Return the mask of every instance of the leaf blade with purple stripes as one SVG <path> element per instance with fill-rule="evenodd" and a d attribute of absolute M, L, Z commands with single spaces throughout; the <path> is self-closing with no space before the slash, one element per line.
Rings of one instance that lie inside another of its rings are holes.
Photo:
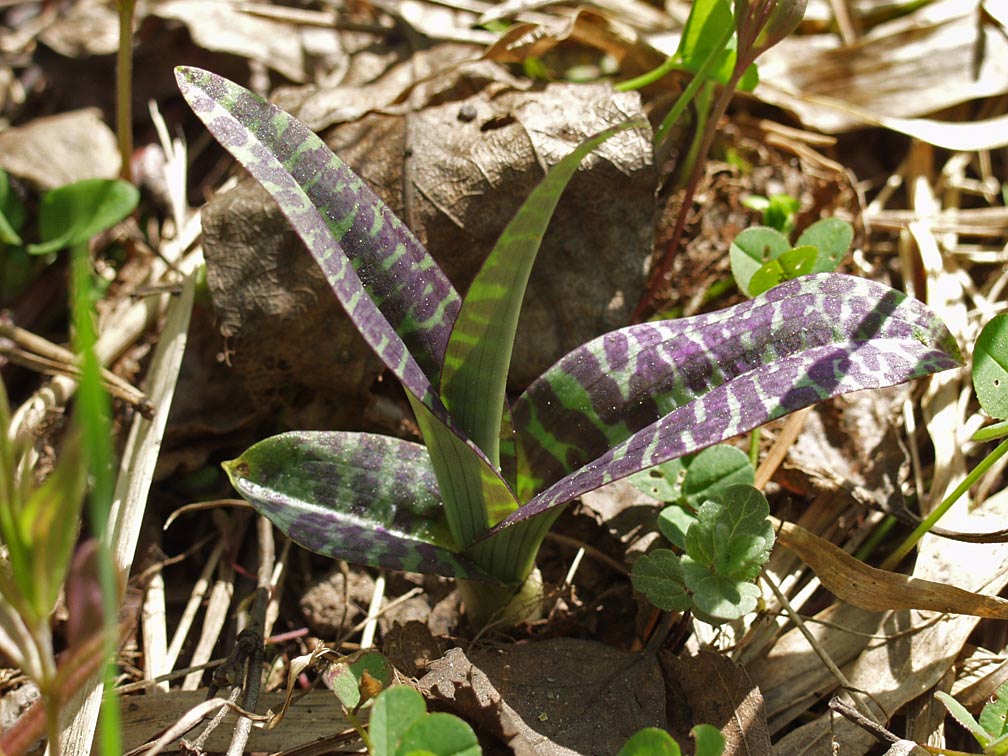
<path fill-rule="evenodd" d="M 936 316 L 921 303 L 878 283 L 839 274 L 821 274 L 792 280 L 755 299 L 718 312 L 683 320 L 641 324 L 615 331 L 578 348 L 556 363 L 513 404 L 512 412 L 519 452 L 519 495 L 535 495 L 498 527 L 530 517 L 621 477 L 711 445 L 806 406 L 849 391 L 893 385 L 962 364 L 955 340 Z"/>
<path fill-rule="evenodd" d="M 486 579 L 485 572 L 457 553 L 445 520 L 439 489 L 425 446 L 377 434 L 341 432 L 291 432 L 268 438 L 247 449 L 239 458 L 223 464 L 236 490 L 292 540 L 313 552 L 359 564 L 470 579 Z"/>
<path fill-rule="evenodd" d="M 548 171 L 504 230 L 467 291 L 450 336 L 439 383 L 441 395 L 453 418 L 495 465 L 499 463 L 499 447 L 507 377 L 520 312 L 530 274 L 551 218 L 565 188 L 584 159 L 602 143 L 619 133 L 645 122 L 627 122 L 609 128 L 582 142 Z"/>
<path fill-rule="evenodd" d="M 180 90 L 194 112 L 224 147 L 265 187 L 318 263 L 340 301 L 375 352 L 412 393 L 423 399 L 441 364 L 460 301 L 453 287 L 422 245 L 372 191 L 307 127 L 250 91 L 209 71 L 179 66 L 176 76 Z"/>

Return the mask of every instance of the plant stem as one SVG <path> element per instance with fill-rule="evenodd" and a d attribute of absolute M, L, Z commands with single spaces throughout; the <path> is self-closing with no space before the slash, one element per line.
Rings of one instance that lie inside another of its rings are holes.
<path fill-rule="evenodd" d="M 132 127 L 132 62 L 133 22 L 136 0 L 117 0 L 116 5 L 119 18 L 119 42 L 117 54 L 116 103 L 116 127 L 121 163 L 120 177 L 127 181 L 132 181 L 131 160 L 133 150 Z"/>
<path fill-rule="evenodd" d="M 666 278 L 680 244 L 695 193 L 699 183 L 707 155 L 717 132 L 717 125 L 725 113 L 738 83 L 744 74 L 746 66 L 737 64 L 730 79 L 723 89 L 712 110 L 697 157 L 683 196 L 681 206 L 665 253 L 652 272 L 644 292 L 632 316 L 633 322 L 640 322 L 650 310 L 650 305 L 659 287 Z"/>
<path fill-rule="evenodd" d="M 90 262 L 86 242 L 75 245 L 71 250 L 72 310 L 76 334 L 76 349 L 82 356 L 80 385 L 76 409 L 80 415 L 84 447 L 94 485 L 87 501 L 92 530 L 99 539 L 98 564 L 104 620 L 104 683 L 107 690 L 113 690 L 115 681 L 112 661 L 116 650 L 117 634 L 112 631 L 116 626 L 119 603 L 119 581 L 108 543 L 107 524 L 114 494 L 113 454 L 111 446 L 108 399 L 102 388 L 100 366 L 94 347 L 97 338 L 92 315 Z M 101 707 L 101 753 L 107 756 L 122 753 L 120 732 L 118 699 L 113 695 L 104 696 Z"/>
<path fill-rule="evenodd" d="M 688 104 L 694 97 L 699 89 L 706 83 L 713 68 L 735 31 L 733 25 L 729 25 L 723 30 L 722 35 L 703 62 L 690 82 L 663 120 L 655 138 L 656 144 L 660 145 L 664 141 L 672 127 L 682 114 Z M 736 77 L 733 73 L 732 81 L 729 86 L 732 93 L 741 75 Z"/>
<path fill-rule="evenodd" d="M 761 427 L 756 427 L 751 431 L 749 449 L 748 454 L 750 463 L 755 470 L 759 465 L 759 458 L 761 431 Z"/>
<path fill-rule="evenodd" d="M 986 471 L 1008 452 L 1008 439 L 1004 440 L 978 464 L 955 489 L 952 493 L 935 508 L 882 564 L 881 569 L 893 570 L 899 562 L 951 507 Z"/>

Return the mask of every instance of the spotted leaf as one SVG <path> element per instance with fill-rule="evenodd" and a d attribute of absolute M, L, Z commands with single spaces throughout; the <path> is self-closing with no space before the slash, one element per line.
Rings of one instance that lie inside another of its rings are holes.
<path fill-rule="evenodd" d="M 611 332 L 574 350 L 548 370 L 511 407 L 518 448 L 519 492 L 532 494 L 528 503 L 497 526 L 499 530 L 615 480 L 727 439 L 803 407 L 851 391 L 892 385 L 960 365 L 961 359 L 955 340 L 936 316 L 921 303 L 881 284 L 842 274 L 819 274 L 789 281 L 759 297 L 724 310 L 687 319 L 640 324 Z"/>
<path fill-rule="evenodd" d="M 234 488 L 293 541 L 314 552 L 360 564 L 453 577 L 488 579 L 481 569 L 457 554 L 445 517 L 437 483 L 425 446 L 377 434 L 340 432 L 291 432 L 265 439 L 246 450 L 240 457 L 224 464 Z"/>

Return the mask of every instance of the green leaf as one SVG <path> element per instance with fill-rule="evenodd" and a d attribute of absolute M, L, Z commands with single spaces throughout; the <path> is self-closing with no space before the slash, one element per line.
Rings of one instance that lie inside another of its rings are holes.
<path fill-rule="evenodd" d="M 973 717 L 968 710 L 950 695 L 943 691 L 935 692 L 935 698 L 942 702 L 954 719 L 970 732 L 982 747 L 986 747 L 990 741 L 988 734 Z"/>
<path fill-rule="evenodd" d="M 269 438 L 250 447 L 237 459 L 223 464 L 237 492 L 293 540 L 313 552 L 362 564 L 448 576 L 486 578 L 484 572 L 457 554 L 448 528 L 427 449 L 420 445 L 376 434 L 341 432 L 291 432 Z"/>
<path fill-rule="evenodd" d="M 992 742 L 996 741 L 1008 734 L 1008 682 L 1001 685 L 983 708 L 978 720 L 979 724 L 990 737 Z"/>
<path fill-rule="evenodd" d="M 530 273 L 551 218 L 563 191 L 585 157 L 606 140 L 628 128 L 643 126 L 641 122 L 628 122 L 608 129 L 582 143 L 552 168 L 534 190 L 505 229 L 468 290 L 451 333 L 440 378 L 442 399 L 459 426 L 496 467 L 500 465 L 499 444 L 507 376 L 520 312 Z"/>
<path fill-rule="evenodd" d="M 649 601 L 657 607 L 666 611 L 684 611 L 690 607 L 690 597 L 685 589 L 680 566 L 680 558 L 669 549 L 656 549 L 636 559 L 632 568 L 631 577 L 634 588 L 646 596 Z"/>
<path fill-rule="evenodd" d="M 1008 752 L 1008 735 L 1004 735 L 988 744 L 984 749 L 984 756 L 1005 756 Z"/>
<path fill-rule="evenodd" d="M 768 261 L 774 259 L 790 249 L 791 245 L 781 233 L 772 228 L 757 226 L 742 231 L 731 244 L 729 255 L 732 273 L 739 288 L 745 295 L 750 296 L 749 283 L 756 271 Z"/>
<path fill-rule="evenodd" d="M 705 501 L 719 498 L 730 486 L 742 484 L 751 485 L 755 482 L 755 472 L 747 455 L 738 448 L 723 443 L 704 450 L 692 457 L 687 464 L 685 478 L 682 485 L 682 494 L 687 505 L 695 509 Z"/>
<path fill-rule="evenodd" d="M 725 739 L 720 730 L 713 726 L 708 724 L 700 724 L 693 727 L 690 732 L 695 741 L 696 745 L 694 756 L 722 756 L 725 749 L 726 743 Z"/>
<path fill-rule="evenodd" d="M 686 534 L 691 526 L 696 522 L 696 516 L 679 505 L 673 505 L 663 509 L 658 515 L 658 528 L 663 536 L 679 549 L 684 551 L 686 547 Z"/>
<path fill-rule="evenodd" d="M 369 736 L 372 742 L 372 756 L 395 756 L 398 752 L 399 744 L 407 730 L 417 721 L 426 715 L 426 704 L 421 694 L 413 688 L 402 686 L 396 686 L 383 691 L 375 700 L 369 723 Z"/>
<path fill-rule="evenodd" d="M 616 756 L 681 756 L 681 751 L 675 739 L 664 730 L 654 727 L 649 727 L 640 730 L 628 739 Z"/>
<path fill-rule="evenodd" d="M 1001 438 L 1008 435 L 1008 420 L 1003 420 L 980 429 L 973 434 L 972 440 L 977 441 L 986 441 Z"/>
<path fill-rule="evenodd" d="M 33 254 L 46 254 L 87 241 L 96 234 L 109 228 L 128 216 L 138 206 L 139 192 L 136 187 L 126 181 L 105 179 L 86 179 L 49 191 L 40 202 L 38 223 L 41 243 L 28 245 L 28 250 Z"/>
<path fill-rule="evenodd" d="M 452 714 L 438 712 L 427 715 L 416 720 L 403 735 L 399 748 L 396 752 L 397 756 L 406 756 L 414 752 L 430 753 L 436 756 L 478 756 L 482 753 L 477 737 L 469 725 Z"/>
<path fill-rule="evenodd" d="M 759 588 L 753 583 L 724 576 L 712 571 L 710 567 L 694 560 L 688 555 L 681 559 L 681 569 L 684 583 L 691 593 L 694 614 L 700 619 L 714 625 L 735 620 L 756 609 L 760 594 Z"/>
<path fill-rule="evenodd" d="M 392 663 L 380 652 L 365 650 L 331 664 L 322 676 L 323 681 L 334 693 L 343 706 L 350 710 L 356 709 L 362 702 L 361 684 L 365 672 L 384 688 L 391 684 L 393 677 Z"/>
<path fill-rule="evenodd" d="M 766 262 L 755 271 L 748 282 L 749 296 L 757 296 L 777 286 L 785 281 L 790 280 L 815 272 L 819 254 L 817 248 L 810 246 L 802 246 L 788 250 L 777 257 Z"/>
<path fill-rule="evenodd" d="M 758 195 L 751 195 L 741 200 L 744 206 L 763 213 L 762 224 L 779 231 L 786 236 L 794 229 L 796 214 L 800 207 L 799 200 L 787 194 L 775 194 L 769 198 Z"/>
<path fill-rule="evenodd" d="M 972 375 L 974 388 L 980 405 L 988 415 L 999 420 L 1008 419 L 1008 314 L 999 314 L 985 325 L 977 339 L 974 347 Z"/>
<path fill-rule="evenodd" d="M 797 247 L 806 245 L 816 247 L 820 253 L 815 266 L 811 272 L 816 273 L 835 271 L 843 260 L 849 250 L 854 238 L 854 230 L 850 223 L 836 218 L 827 218 L 818 221 L 809 226 L 799 237 L 796 243 Z"/>
<path fill-rule="evenodd" d="M 445 517 L 456 542 L 466 546 L 475 542 L 486 533 L 491 520 L 496 522 L 517 508 L 518 503 L 512 491 L 504 482 L 499 473 L 482 462 L 486 457 L 476 456 L 474 444 L 458 435 L 442 423 L 423 403 L 411 396 L 407 395 L 424 438 L 445 504 Z M 538 548 L 530 552 L 515 553 L 501 572 L 493 572 L 501 581 L 519 583 L 527 576 Z"/>
<path fill-rule="evenodd" d="M 678 49 L 677 54 L 684 68 L 697 74 L 710 54 L 718 54 L 718 59 L 708 74 L 709 78 L 721 84 L 727 84 L 731 77 L 736 63 L 736 41 L 734 37 L 720 50 L 716 49 L 725 29 L 734 25 L 734 21 L 731 9 L 726 0 L 695 0 L 692 4 Z M 752 91 L 758 82 L 758 77 L 755 65 L 749 65 L 737 87 L 743 91 Z"/>
<path fill-rule="evenodd" d="M 759 490 L 749 485 L 734 485 L 723 491 L 717 500 L 705 502 L 697 512 L 697 523 L 687 531 L 686 551 L 691 558 L 718 575 L 737 580 L 750 580 L 755 578 L 768 558 L 774 542 L 773 528 L 768 520 L 769 508 L 766 498 Z"/>
<path fill-rule="evenodd" d="M 679 499 L 682 489 L 682 478 L 685 473 L 685 466 L 682 458 L 677 458 L 632 475 L 627 479 L 641 492 L 661 502 L 671 502 Z"/>
<path fill-rule="evenodd" d="M 78 535 L 87 484 L 87 467 L 80 451 L 79 439 L 74 433 L 64 444 L 56 468 L 42 484 L 31 493 L 21 514 L 23 532 L 30 532 L 32 574 L 26 577 L 32 582 L 31 589 L 37 597 L 36 609 L 43 618 L 53 611 L 59 597 Z"/>

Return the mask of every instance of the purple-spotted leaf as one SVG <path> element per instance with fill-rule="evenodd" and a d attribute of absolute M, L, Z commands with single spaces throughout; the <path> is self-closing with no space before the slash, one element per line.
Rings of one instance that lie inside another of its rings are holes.
<path fill-rule="evenodd" d="M 489 579 L 482 570 L 457 553 L 445 518 L 438 487 L 425 446 L 377 434 L 338 432 L 291 432 L 268 438 L 250 447 L 238 458 L 223 464 L 236 490 L 293 541 L 314 552 L 352 562 L 393 569 L 473 579 Z"/>
<path fill-rule="evenodd" d="M 789 281 L 759 297 L 721 311 L 680 320 L 645 323 L 611 332 L 569 353 L 538 379 L 511 407 L 525 480 L 518 489 L 540 492 L 495 528 L 495 532 L 620 478 L 714 444 L 806 406 L 850 391 L 893 385 L 962 364 L 956 341 L 936 316 L 921 303 L 881 284 L 843 274 L 819 274 Z"/>
<path fill-rule="evenodd" d="M 450 337 L 441 374 L 441 395 L 453 418 L 494 464 L 499 464 L 499 449 L 507 374 L 520 312 L 530 273 L 551 218 L 562 193 L 584 159 L 603 142 L 620 132 L 644 123 L 628 122 L 610 128 L 583 142 L 553 167 L 536 187 L 504 230 L 467 292 Z"/>
<path fill-rule="evenodd" d="M 250 91 L 213 73 L 190 67 L 178 67 L 176 76 L 181 92 L 198 117 L 229 152 L 269 191 L 294 229 L 316 259 L 340 301 L 371 346 L 409 390 L 423 398 L 425 383 L 413 375 L 412 359 L 404 362 L 403 345 L 430 378 L 440 367 L 460 301 L 456 291 L 424 247 L 375 194 L 306 126 Z M 398 337 L 389 338 L 388 330 L 393 328 Z"/>

